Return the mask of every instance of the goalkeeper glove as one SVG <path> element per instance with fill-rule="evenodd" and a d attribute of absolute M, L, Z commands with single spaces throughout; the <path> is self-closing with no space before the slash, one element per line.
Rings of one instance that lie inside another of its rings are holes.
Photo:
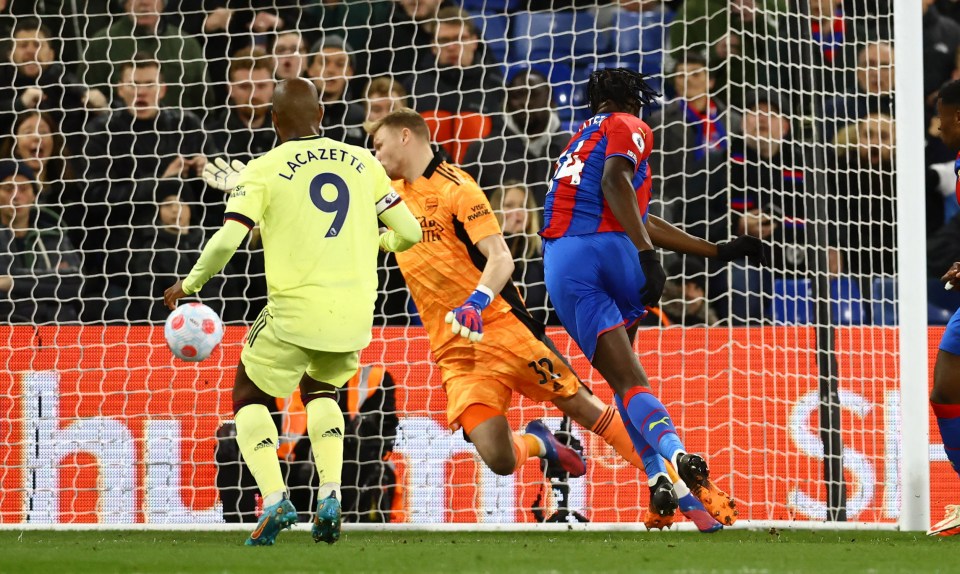
<path fill-rule="evenodd" d="M 493 293 L 485 287 L 479 286 L 462 305 L 447 313 L 445 319 L 446 323 L 451 324 L 451 329 L 454 334 L 459 334 L 473 342 L 480 342 L 483 336 L 482 311 L 489 305 L 493 298 Z"/>
<path fill-rule="evenodd" d="M 638 253 L 639 260 L 645 279 L 645 284 L 640 294 L 641 298 L 641 303 L 645 306 L 656 306 L 662 295 L 666 280 L 666 275 L 655 250 L 645 250 Z"/>
<path fill-rule="evenodd" d="M 217 157 L 213 162 L 208 160 L 203 170 L 202 177 L 207 184 L 216 189 L 226 192 L 230 192 L 235 188 L 241 172 L 245 169 L 246 164 L 238 160 L 234 160 L 229 164 L 222 158 Z"/>
<path fill-rule="evenodd" d="M 730 262 L 737 258 L 747 257 L 749 262 L 763 266 L 768 266 L 764 245 L 759 238 L 751 236 L 744 235 L 738 237 L 731 241 L 717 244 L 717 258 L 725 262 Z"/>

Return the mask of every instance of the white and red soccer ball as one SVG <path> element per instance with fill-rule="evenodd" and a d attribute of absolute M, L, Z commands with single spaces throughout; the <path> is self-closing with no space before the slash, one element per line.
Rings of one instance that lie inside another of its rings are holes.
<path fill-rule="evenodd" d="M 179 306 L 169 315 L 166 321 L 164 331 L 167 344 L 175 356 L 184 361 L 195 362 L 202 361 L 208 357 L 219 344 L 223 338 L 224 328 L 221 320 L 217 313 L 207 306 L 200 303 L 195 302 Z"/>

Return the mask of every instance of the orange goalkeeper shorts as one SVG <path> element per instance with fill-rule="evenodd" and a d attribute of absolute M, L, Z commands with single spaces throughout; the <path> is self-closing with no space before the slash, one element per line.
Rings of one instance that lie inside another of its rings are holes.
<path fill-rule="evenodd" d="M 458 419 L 470 404 L 486 405 L 504 414 L 508 411 L 514 390 L 535 402 L 545 402 L 574 395 L 582 383 L 545 335 L 530 329 L 511 313 L 484 325 L 484 337 L 480 343 L 471 343 L 464 339 L 452 343 L 438 353 L 437 363 L 441 372 L 444 389 L 447 396 L 447 417 L 450 428 L 457 431 L 461 426 Z"/>

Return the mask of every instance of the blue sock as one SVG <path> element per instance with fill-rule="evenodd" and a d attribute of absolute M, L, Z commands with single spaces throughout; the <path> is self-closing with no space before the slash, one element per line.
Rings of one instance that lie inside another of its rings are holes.
<path fill-rule="evenodd" d="M 622 419 L 628 435 L 631 440 L 643 463 L 645 471 L 649 480 L 660 474 L 667 474 L 667 470 L 663 459 L 646 441 L 631 422 L 628 414 L 620 397 L 615 394 L 615 403 Z"/>
<path fill-rule="evenodd" d="M 938 425 L 947 457 L 955 471 L 960 475 L 960 405 L 949 405 L 939 404 L 931 402 L 931 406 L 936 417 Z"/>
<path fill-rule="evenodd" d="M 678 436 L 674 425 L 663 404 L 645 387 L 636 386 L 627 391 L 626 396 L 623 402 L 629 419 L 645 440 L 659 455 L 672 462 L 674 454 L 678 451 L 686 451 Z"/>

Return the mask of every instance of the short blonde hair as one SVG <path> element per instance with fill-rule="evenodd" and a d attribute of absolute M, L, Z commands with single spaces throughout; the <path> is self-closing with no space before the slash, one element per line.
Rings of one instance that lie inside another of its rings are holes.
<path fill-rule="evenodd" d="M 391 76 L 385 75 L 371 79 L 366 90 L 366 97 L 369 98 L 375 95 L 380 96 L 386 96 L 391 95 L 401 99 L 402 107 L 407 107 L 406 100 L 408 93 L 402 84 Z"/>
<path fill-rule="evenodd" d="M 461 25 L 466 35 L 479 38 L 479 32 L 471 14 L 467 11 L 458 6 L 449 6 L 439 10 L 433 24 L 434 28 L 434 35 L 436 35 L 436 31 L 440 24 L 444 24 Z"/>
<path fill-rule="evenodd" d="M 406 128 L 419 137 L 428 142 L 430 141 L 430 132 L 425 120 L 420 114 L 413 110 L 406 108 L 401 108 L 391 112 L 379 120 L 372 122 L 367 122 L 363 125 L 366 131 L 372 138 L 381 128 L 385 127 L 401 129 Z"/>

